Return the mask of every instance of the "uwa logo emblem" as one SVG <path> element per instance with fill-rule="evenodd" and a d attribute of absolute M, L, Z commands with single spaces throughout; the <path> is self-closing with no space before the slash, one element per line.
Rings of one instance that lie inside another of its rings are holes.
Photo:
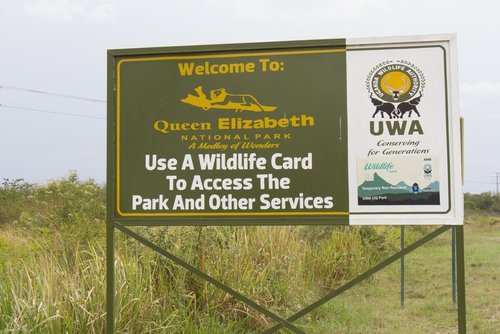
<path fill-rule="evenodd" d="M 425 85 L 425 77 L 422 71 L 414 64 L 408 61 L 402 60 L 388 60 L 380 63 L 371 70 L 366 79 L 366 87 L 369 93 L 369 97 L 375 108 L 370 121 L 370 132 L 374 135 L 380 135 L 387 131 L 390 135 L 423 134 L 423 130 L 418 119 L 421 115 L 418 107 L 423 97 L 423 92 Z M 376 118 L 385 120 L 374 121 Z"/>

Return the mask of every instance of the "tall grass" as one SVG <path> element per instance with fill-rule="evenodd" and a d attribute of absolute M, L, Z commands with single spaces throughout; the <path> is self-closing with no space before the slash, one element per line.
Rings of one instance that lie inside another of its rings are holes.
<path fill-rule="evenodd" d="M 363 253 L 360 248 L 350 254 L 350 247 L 356 243 L 356 234 L 342 232 L 324 240 L 325 247 L 301 238 L 300 228 L 284 227 L 245 227 L 241 228 L 205 228 L 201 232 L 193 228 L 190 234 L 177 227 L 169 231 L 154 230 L 155 234 L 170 239 L 171 249 L 216 278 L 278 313 L 297 311 L 318 297 L 320 290 L 329 288 L 354 274 Z M 105 252 L 102 245 L 90 243 L 86 248 L 76 248 L 70 258 L 65 252 L 53 253 L 35 244 L 30 247 L 37 249 L 20 258 L 2 261 L 0 287 L 0 330 L 14 333 L 103 333 L 105 326 Z M 268 319 L 210 285 L 201 281 L 188 272 L 129 240 L 120 240 L 117 247 L 116 268 L 116 325 L 118 332 L 129 333 L 160 332 L 183 333 L 190 328 L 203 328 L 209 326 L 228 324 L 242 332 L 262 329 L 270 325 Z M 202 237 L 201 245 L 193 241 Z"/>
<path fill-rule="evenodd" d="M 20 196 L 19 184 L 0 189 L 0 199 L 15 204 L 17 214 L 3 211 L 3 220 L 0 230 L 0 333 L 103 333 L 105 329 L 105 298 L 104 189 L 91 181 L 82 182 L 73 174 L 66 178 L 41 186 L 31 186 Z M 323 294 L 353 277 L 399 246 L 399 230 L 392 228 L 292 227 L 288 226 L 254 227 L 198 227 L 136 228 L 137 232 L 274 312 L 286 316 L 313 302 Z M 117 232 L 115 269 L 116 279 L 116 328 L 118 333 L 248 333 L 259 332 L 272 325 L 269 319 L 164 258 Z M 307 317 L 306 321 L 327 315 L 316 312 Z"/>

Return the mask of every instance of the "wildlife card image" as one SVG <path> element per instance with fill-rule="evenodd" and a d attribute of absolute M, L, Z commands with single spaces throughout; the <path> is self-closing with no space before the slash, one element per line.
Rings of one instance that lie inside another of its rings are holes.
<path fill-rule="evenodd" d="M 359 205 L 440 205 L 439 161 L 437 156 L 414 156 L 416 157 L 384 158 L 360 158 L 357 162 L 357 176 L 358 182 L 357 193 Z"/>

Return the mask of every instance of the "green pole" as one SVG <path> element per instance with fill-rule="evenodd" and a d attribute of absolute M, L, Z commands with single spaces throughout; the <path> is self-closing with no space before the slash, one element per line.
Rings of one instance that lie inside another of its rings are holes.
<path fill-rule="evenodd" d="M 453 226 L 451 231 L 452 237 L 452 295 L 453 303 L 456 304 L 456 228 L 457 227 Z"/>
<path fill-rule="evenodd" d="M 404 308 L 404 301 L 405 295 L 404 297 L 405 289 L 405 264 L 404 253 L 401 257 L 401 290 L 400 295 L 401 293 L 401 308 Z M 404 229 L 405 229 L 404 225 L 401 225 L 401 250 L 403 250 L 405 246 L 405 240 Z"/>
<path fill-rule="evenodd" d="M 114 260 L 115 256 L 114 251 L 114 204 L 113 200 L 114 196 L 113 192 L 115 188 L 114 183 L 114 176 L 112 172 L 114 169 L 114 155 L 110 151 L 114 146 L 114 122 L 115 94 L 114 69 L 115 65 L 113 56 L 108 51 L 107 58 L 107 151 L 107 167 L 106 190 L 107 194 L 106 217 L 106 334 L 114 334 L 114 304 L 115 282 Z"/>
<path fill-rule="evenodd" d="M 457 260 L 457 285 L 458 319 L 458 334 L 466 334 L 466 305 L 465 282 L 464 247 L 464 226 L 459 224 L 456 228 L 457 250 L 456 258 Z"/>
<path fill-rule="evenodd" d="M 114 293 L 115 289 L 114 268 L 114 227 L 113 223 L 107 223 L 106 238 L 106 334 L 114 334 Z"/>

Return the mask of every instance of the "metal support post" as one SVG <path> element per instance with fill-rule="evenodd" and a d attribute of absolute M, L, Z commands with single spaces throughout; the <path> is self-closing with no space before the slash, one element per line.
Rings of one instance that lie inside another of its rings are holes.
<path fill-rule="evenodd" d="M 457 227 L 453 226 L 451 231 L 452 237 L 452 295 L 453 303 L 456 304 L 456 228 Z"/>
<path fill-rule="evenodd" d="M 404 253 L 401 257 L 401 293 L 400 291 L 401 297 L 401 308 L 404 308 L 405 288 L 405 258 Z M 401 251 L 404 249 L 405 245 L 405 237 L 404 232 L 405 228 L 404 225 L 401 225 Z"/>
<path fill-rule="evenodd" d="M 114 226 L 112 222 L 108 222 L 106 228 L 106 334 L 114 334 L 114 295 L 115 289 L 114 266 Z"/>
<path fill-rule="evenodd" d="M 456 226 L 457 250 L 456 254 L 457 260 L 457 285 L 458 319 L 458 334 L 466 334 L 466 304 L 465 281 L 464 246 L 464 227 L 465 226 L 461 225 Z"/>

